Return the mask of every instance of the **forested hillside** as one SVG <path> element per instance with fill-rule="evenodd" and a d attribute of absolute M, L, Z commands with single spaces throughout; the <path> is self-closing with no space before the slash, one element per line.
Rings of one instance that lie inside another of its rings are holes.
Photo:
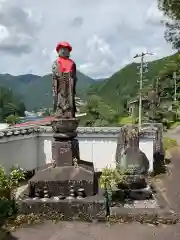
<path fill-rule="evenodd" d="M 124 105 L 130 100 L 136 97 L 139 91 L 139 72 L 138 68 L 139 64 L 133 63 L 128 65 L 119 71 L 114 74 L 109 78 L 104 80 L 103 82 L 99 82 L 91 86 L 88 90 L 89 95 L 93 95 L 92 94 L 100 96 L 101 98 L 115 110 L 120 113 L 123 111 Z M 144 78 L 143 87 L 145 94 L 147 89 L 152 88 L 153 84 L 155 83 L 156 79 L 161 73 L 167 64 L 173 60 L 176 60 L 177 54 L 158 60 L 154 61 L 148 63 L 148 72 L 144 74 Z"/>
<path fill-rule="evenodd" d="M 25 104 L 27 109 L 30 110 L 37 108 L 37 109 L 41 107 L 51 107 L 52 105 L 52 89 L 51 85 L 52 85 L 51 75 L 39 76 L 30 74 L 17 76 L 13 76 L 8 74 L 1 74 L 0 77 L 0 85 L 12 90 L 15 93 L 17 93 Z M 95 82 L 93 79 L 79 72 L 77 72 L 78 79 L 77 88 L 77 94 L 80 95 L 84 95 L 84 94 L 89 86 Z"/>

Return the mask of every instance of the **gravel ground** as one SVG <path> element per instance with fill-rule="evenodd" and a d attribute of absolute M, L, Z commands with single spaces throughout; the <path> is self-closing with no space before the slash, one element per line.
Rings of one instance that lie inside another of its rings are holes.
<path fill-rule="evenodd" d="M 142 200 L 144 201 L 140 200 L 142 201 L 138 200 L 140 201 L 136 200 L 132 202 L 134 203 L 127 203 L 123 206 L 126 208 L 158 208 L 159 206 L 157 202 L 158 201 L 151 199 L 153 200 Z"/>
<path fill-rule="evenodd" d="M 47 240 L 80 240 L 78 239 L 87 240 L 117 240 L 121 239 L 134 240 L 150 240 L 154 239 L 161 240 L 180 240 L 180 225 L 155 227 L 150 225 L 143 225 L 138 223 L 126 224 L 116 224 L 109 226 L 106 224 L 100 224 L 73 222 L 62 222 L 55 224 L 51 222 L 47 222 L 42 225 L 25 228 L 21 229 L 16 232 L 11 236 L 9 236 L 4 240 L 42 240 L 40 239 Z"/>

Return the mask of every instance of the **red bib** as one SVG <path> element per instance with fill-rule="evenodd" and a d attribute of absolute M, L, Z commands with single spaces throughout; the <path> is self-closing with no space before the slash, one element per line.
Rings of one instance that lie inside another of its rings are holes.
<path fill-rule="evenodd" d="M 74 63 L 73 60 L 72 60 L 68 58 L 59 57 L 57 60 L 59 67 L 60 72 L 66 73 L 71 72 L 73 71 L 73 67 Z"/>

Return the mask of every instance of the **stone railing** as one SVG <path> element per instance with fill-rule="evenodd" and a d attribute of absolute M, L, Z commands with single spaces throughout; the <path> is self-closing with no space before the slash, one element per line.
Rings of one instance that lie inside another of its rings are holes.
<path fill-rule="evenodd" d="M 2 165 L 8 170 L 13 166 L 18 164 L 19 166 L 28 170 L 32 170 L 45 165 L 46 164 L 51 163 L 52 159 L 51 143 L 52 137 L 52 128 L 50 127 L 31 126 L 29 127 L 9 128 L 4 130 L 0 130 L 0 165 Z M 78 137 L 79 142 L 80 154 L 81 159 L 86 161 L 93 162 L 96 170 L 98 171 L 107 166 L 115 167 L 115 158 L 117 143 L 117 138 L 120 132 L 120 128 L 114 127 L 97 127 L 93 128 L 89 127 L 78 127 Z M 149 160 L 150 164 L 150 171 L 154 170 L 153 169 L 154 157 L 154 152 L 157 151 L 158 142 L 161 135 L 157 127 L 153 127 L 149 125 L 143 126 L 140 135 L 140 148 L 147 156 Z"/>

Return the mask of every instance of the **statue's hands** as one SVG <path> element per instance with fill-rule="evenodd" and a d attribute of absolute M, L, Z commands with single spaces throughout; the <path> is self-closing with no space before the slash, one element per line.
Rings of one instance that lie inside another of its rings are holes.
<path fill-rule="evenodd" d="M 53 92 L 53 96 L 56 96 L 57 94 L 56 88 L 54 86 L 52 92 Z"/>
<path fill-rule="evenodd" d="M 71 77 L 70 79 L 70 83 L 73 88 L 74 82 L 74 81 Z"/>

